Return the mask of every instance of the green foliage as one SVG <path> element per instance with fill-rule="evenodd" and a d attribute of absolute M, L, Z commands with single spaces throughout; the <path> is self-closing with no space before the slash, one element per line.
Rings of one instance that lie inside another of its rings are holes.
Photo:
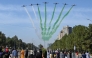
<path fill-rule="evenodd" d="M 72 30 L 72 33 L 68 35 L 63 36 L 63 38 L 59 40 L 56 40 L 50 47 L 50 48 L 55 49 L 59 48 L 62 49 L 73 50 L 74 48 L 74 46 L 76 46 L 76 50 L 80 51 L 83 50 L 88 50 L 92 52 L 92 41 L 91 43 L 92 39 L 92 24 L 88 24 L 90 25 L 87 27 L 82 25 L 74 26 Z"/>
<path fill-rule="evenodd" d="M 4 33 L 0 32 L 0 45 L 5 45 L 6 41 L 6 38 Z"/>
<path fill-rule="evenodd" d="M 15 45 L 17 49 L 21 49 L 22 48 L 26 49 L 28 47 L 30 50 L 33 46 L 33 48 L 38 48 L 35 46 L 31 44 L 33 43 L 26 43 L 21 40 L 23 39 L 18 39 L 18 37 L 16 35 L 11 38 L 10 37 L 6 37 L 4 33 L 0 32 L 0 46 L 5 46 L 12 47 L 12 49 Z"/>
<path fill-rule="evenodd" d="M 46 50 L 45 48 L 42 48 L 42 53 L 45 54 Z"/>
<path fill-rule="evenodd" d="M 39 44 L 41 45 L 38 45 L 39 49 L 43 48 L 43 45 Z"/>

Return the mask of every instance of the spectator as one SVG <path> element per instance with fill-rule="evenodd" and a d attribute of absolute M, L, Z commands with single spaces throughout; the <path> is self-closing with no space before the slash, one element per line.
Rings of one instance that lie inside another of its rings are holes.
<path fill-rule="evenodd" d="M 9 58 L 10 53 L 8 47 L 6 47 L 5 52 L 5 58 Z"/>
<path fill-rule="evenodd" d="M 87 50 L 86 54 L 86 58 L 90 58 L 90 55 Z"/>
<path fill-rule="evenodd" d="M 3 54 L 2 47 L 0 47 L 0 58 L 3 58 Z"/>
<path fill-rule="evenodd" d="M 18 53 L 16 49 L 14 48 L 12 52 L 12 56 L 11 57 L 17 58 L 18 57 Z"/>
<path fill-rule="evenodd" d="M 86 56 L 85 51 L 84 53 L 83 51 L 82 58 L 86 58 Z"/>
<path fill-rule="evenodd" d="M 42 56 L 39 50 L 38 50 L 36 54 L 36 58 L 42 58 Z"/>
<path fill-rule="evenodd" d="M 21 53 L 21 58 L 24 58 L 24 50 L 22 48 Z"/>
<path fill-rule="evenodd" d="M 25 58 L 28 58 L 28 47 L 25 52 Z"/>

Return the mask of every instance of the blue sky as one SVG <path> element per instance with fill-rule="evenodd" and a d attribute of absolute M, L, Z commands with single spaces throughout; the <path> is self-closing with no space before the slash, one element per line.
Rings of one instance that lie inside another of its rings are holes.
<path fill-rule="evenodd" d="M 37 36 L 30 20 L 30 19 L 27 14 L 23 7 L 20 6 L 25 5 L 27 5 L 26 9 L 27 9 L 30 14 L 30 17 L 31 15 L 33 21 L 34 21 L 35 26 L 37 29 L 38 31 L 39 29 L 39 19 L 38 15 L 37 8 L 38 7 L 34 6 L 35 12 L 36 10 L 37 17 L 38 19 L 35 18 L 32 8 L 28 5 L 33 4 L 40 3 L 38 4 L 42 4 L 40 6 L 42 18 L 44 22 L 44 6 L 43 2 L 48 2 L 47 7 L 47 14 L 48 12 L 47 19 L 48 23 L 51 18 L 52 13 L 54 6 L 53 2 L 54 3 L 56 2 L 60 4 L 57 5 L 56 12 L 54 17 L 54 21 L 53 19 L 52 24 L 54 23 L 56 19 L 59 14 L 59 13 L 63 6 L 63 3 L 67 3 L 68 5 L 65 7 L 64 12 L 63 14 L 68 11 L 71 6 L 71 5 L 76 4 L 75 8 L 74 6 L 73 8 L 69 14 L 62 22 L 60 26 L 56 32 L 50 40 L 45 43 L 52 43 L 53 43 L 57 37 L 57 36 L 64 26 L 68 25 L 72 27 L 76 25 L 83 25 L 88 26 L 89 23 L 92 23 L 92 22 L 87 20 L 88 19 L 90 19 L 91 21 L 92 17 L 92 0 L 0 0 L 0 31 L 2 31 L 7 36 L 14 37 L 12 36 L 17 35 L 19 39 L 21 39 L 25 42 L 30 43 L 28 42 L 33 42 L 35 45 L 44 44 L 44 43 L 41 39 L 40 40 Z"/>

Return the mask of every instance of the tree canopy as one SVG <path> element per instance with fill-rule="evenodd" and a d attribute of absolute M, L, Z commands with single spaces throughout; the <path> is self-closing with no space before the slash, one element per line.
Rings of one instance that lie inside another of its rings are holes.
<path fill-rule="evenodd" d="M 19 39 L 16 35 L 11 38 L 10 37 L 6 37 L 5 34 L 0 31 L 0 46 L 2 46 L 6 47 L 6 46 L 19 49 L 24 48 L 22 49 L 30 48 L 28 49 L 38 48 L 34 45 L 32 44 L 34 43 L 26 43 L 21 40 L 23 39 Z"/>
<path fill-rule="evenodd" d="M 61 49 L 74 50 L 74 46 L 75 46 L 77 51 L 87 50 L 92 52 L 92 41 L 91 43 L 92 39 L 92 23 L 91 25 L 90 23 L 88 27 L 81 25 L 74 26 L 72 30 L 72 33 L 68 35 L 62 36 L 64 37 L 59 40 L 57 40 L 48 48 L 55 49 L 60 48 Z"/>

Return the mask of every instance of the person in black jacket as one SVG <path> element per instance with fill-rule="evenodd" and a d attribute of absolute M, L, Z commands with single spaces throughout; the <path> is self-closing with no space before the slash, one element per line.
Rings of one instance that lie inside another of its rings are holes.
<path fill-rule="evenodd" d="M 25 52 L 25 58 L 28 58 L 28 47 Z"/>
<path fill-rule="evenodd" d="M 41 52 L 38 50 L 36 54 L 36 58 L 42 58 Z"/>
<path fill-rule="evenodd" d="M 40 48 L 39 50 L 41 54 L 41 58 L 42 58 L 42 50 Z"/>
<path fill-rule="evenodd" d="M 37 50 L 35 48 L 34 53 L 34 58 L 36 58 L 36 56 Z"/>
<path fill-rule="evenodd" d="M 0 58 L 3 58 L 3 54 L 2 47 L 0 47 Z"/>
<path fill-rule="evenodd" d="M 72 58 L 72 53 L 73 52 L 69 51 L 69 57 Z"/>
<path fill-rule="evenodd" d="M 85 51 L 84 53 L 83 51 L 82 58 L 86 58 L 86 56 Z"/>

